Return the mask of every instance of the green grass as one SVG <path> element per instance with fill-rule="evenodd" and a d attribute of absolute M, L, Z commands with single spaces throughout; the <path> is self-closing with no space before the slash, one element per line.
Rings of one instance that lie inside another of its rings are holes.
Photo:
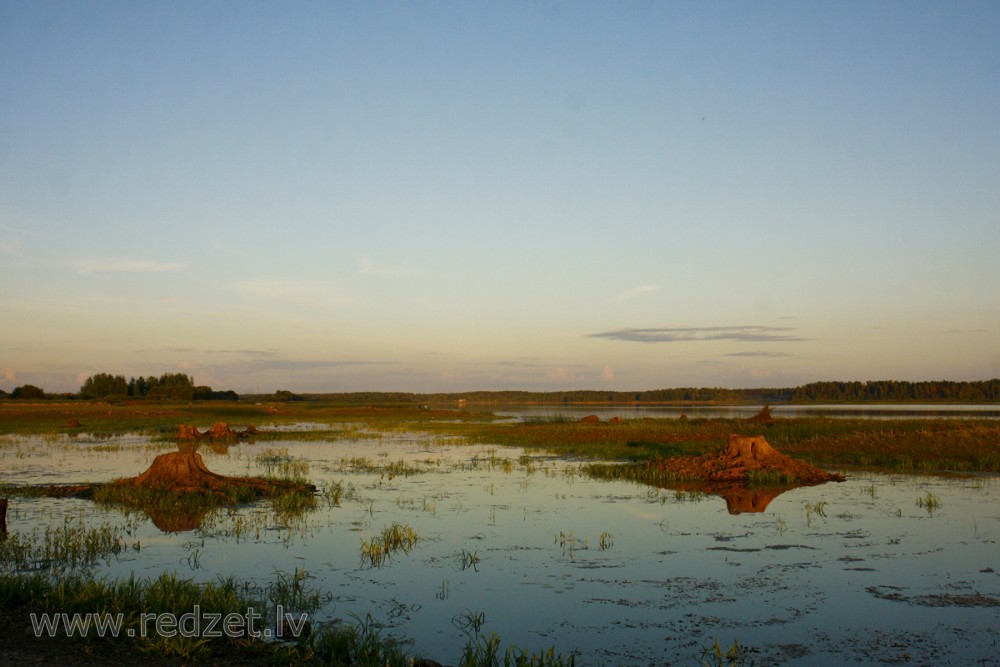
<path fill-rule="evenodd" d="M 287 613 L 312 615 L 331 599 L 329 595 L 311 588 L 309 574 L 297 569 L 291 573 L 278 573 L 275 581 L 263 587 L 241 582 L 231 577 L 201 583 L 166 572 L 154 578 L 94 579 L 78 575 L 55 577 L 42 573 L 22 574 L 0 573 L 0 606 L 18 622 L 3 627 L 8 642 L 15 637 L 22 648 L 37 643 L 57 642 L 59 654 L 68 657 L 74 650 L 81 655 L 106 656 L 118 662 L 135 663 L 157 657 L 176 658 L 183 664 L 247 662 L 298 665 L 349 665 L 363 667 L 411 667 L 418 657 L 380 634 L 380 625 L 369 614 L 364 617 L 347 613 L 354 621 L 303 627 L 303 633 L 284 642 L 271 642 L 248 636 L 241 638 L 187 636 L 179 632 L 161 637 L 143 615 L 169 613 L 178 617 L 197 608 L 201 614 L 241 615 L 252 609 L 262 617 L 257 630 L 276 629 L 271 622 L 279 605 Z M 485 616 L 479 613 L 474 635 L 468 637 L 459 664 L 463 667 L 563 667 L 575 664 L 575 655 L 562 656 L 552 648 L 535 653 L 512 647 L 501 650 L 501 640 L 496 633 L 484 638 L 477 634 Z M 98 640 L 95 632 L 85 636 L 34 639 L 28 615 L 44 613 L 123 615 L 119 635 Z M 35 645 L 39 651 L 53 651 L 52 647 Z"/>
<path fill-rule="evenodd" d="M 262 427 L 272 424 L 291 426 L 298 423 L 320 424 L 325 427 L 279 432 L 262 429 L 256 439 L 263 442 L 281 439 L 326 440 L 376 438 L 381 434 L 420 432 L 455 443 L 465 442 L 515 446 L 598 460 L 638 461 L 682 455 L 699 455 L 723 446 L 730 433 L 765 436 L 780 452 L 825 468 L 881 470 L 891 472 L 1000 472 L 1000 419 L 860 419 L 815 417 L 778 419 L 767 425 L 743 419 L 636 419 L 592 424 L 561 418 L 515 422 L 500 421 L 490 414 L 443 410 L 422 411 L 412 407 L 367 407 L 308 401 L 258 405 L 249 403 L 211 402 L 190 404 L 138 401 L 115 404 L 81 401 L 23 403 L 0 401 L 0 434 L 143 433 L 166 439 L 175 438 L 179 423 L 195 423 L 204 428 L 217 421 Z M 69 426 L 72 420 L 80 421 L 81 426 Z M 409 469 L 390 472 L 408 475 Z"/>
<path fill-rule="evenodd" d="M 419 535 L 410 526 L 393 522 L 391 526 L 384 527 L 381 533 L 369 539 L 361 538 L 361 557 L 362 565 L 370 568 L 381 567 L 397 552 L 409 553 L 419 540 Z"/>

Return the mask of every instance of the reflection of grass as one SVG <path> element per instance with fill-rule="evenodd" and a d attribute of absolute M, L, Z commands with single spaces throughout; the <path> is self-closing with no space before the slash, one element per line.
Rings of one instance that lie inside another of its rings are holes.
<path fill-rule="evenodd" d="M 717 637 L 711 645 L 703 647 L 699 659 L 702 667 L 751 667 L 756 664 L 750 654 L 752 650 L 739 644 L 739 640 L 735 641 L 732 647 L 725 651 L 720 647 Z"/>
<path fill-rule="evenodd" d="M 463 548 L 458 556 L 459 569 L 463 571 L 470 568 L 477 572 L 478 572 L 478 566 L 480 562 L 480 558 L 477 551 L 468 551 Z"/>

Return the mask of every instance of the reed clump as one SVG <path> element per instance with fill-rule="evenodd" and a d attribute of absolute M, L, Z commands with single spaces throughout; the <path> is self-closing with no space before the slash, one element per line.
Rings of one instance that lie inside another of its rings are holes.
<path fill-rule="evenodd" d="M 362 566 L 371 568 L 376 567 L 382 567 L 386 561 L 391 559 L 392 554 L 400 551 L 406 554 L 419 542 L 419 536 L 416 531 L 407 525 L 393 522 L 391 526 L 384 527 L 381 533 L 367 540 L 362 537 L 361 544 L 361 556 Z"/>

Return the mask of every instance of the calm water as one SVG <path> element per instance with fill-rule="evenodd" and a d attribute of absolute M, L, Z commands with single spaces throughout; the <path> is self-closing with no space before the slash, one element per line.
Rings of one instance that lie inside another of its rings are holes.
<path fill-rule="evenodd" d="M 884 404 L 850 405 L 846 404 L 788 405 L 770 405 L 773 416 L 786 418 L 822 416 L 836 418 L 899 419 L 955 418 L 1000 419 L 1000 406 L 979 404 Z M 762 405 L 629 406 L 547 406 L 530 406 L 502 407 L 491 412 L 498 415 L 519 419 L 546 418 L 567 418 L 576 419 L 593 414 L 605 419 L 617 416 L 624 419 L 653 418 L 677 418 L 681 416 L 709 418 L 750 418 L 761 410 Z"/>
<path fill-rule="evenodd" d="M 506 644 L 580 652 L 585 665 L 694 665 L 701 648 L 716 638 L 726 648 L 736 640 L 755 649 L 756 664 L 996 664 L 1000 637 L 1000 514 L 998 478 L 949 479 L 937 477 L 857 475 L 845 482 L 797 489 L 777 496 L 763 513 L 731 515 L 718 496 L 691 496 L 629 484 L 589 480 L 578 473 L 577 462 L 525 454 L 517 449 L 449 446 L 428 437 L 406 434 L 369 439 L 237 445 L 224 454 L 202 451 L 208 468 L 227 474 L 258 474 L 257 453 L 282 450 L 309 463 L 308 477 L 321 486 L 337 482 L 354 491 L 337 506 L 320 508 L 300 521 L 280 522 L 261 504 L 218 515 L 197 530 L 167 535 L 145 520 L 134 531 L 142 549 L 96 569 L 97 574 L 154 576 L 166 569 L 205 581 L 229 574 L 266 583 L 279 571 L 308 570 L 312 583 L 333 595 L 316 620 L 345 619 L 370 613 L 388 635 L 441 662 L 455 662 L 466 639 L 462 623 L 482 612 L 482 633 L 498 632 Z M 100 481 L 141 472 L 158 452 L 142 437 L 131 437 L 110 442 L 10 438 L 0 441 L 0 482 Z M 80 515 L 94 523 L 123 521 L 120 512 L 102 512 L 85 500 L 13 499 L 7 526 L 14 532 Z M 398 554 L 380 569 L 361 564 L 360 543 L 394 521 L 413 527 L 422 538 L 410 554 Z M 941 503 L 935 510 L 919 506 L 929 493 Z M 474 567 L 462 559 L 463 552 L 479 558 Z"/>

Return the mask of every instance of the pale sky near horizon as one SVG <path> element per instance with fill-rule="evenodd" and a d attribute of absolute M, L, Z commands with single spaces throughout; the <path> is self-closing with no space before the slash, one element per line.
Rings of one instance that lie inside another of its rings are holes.
<path fill-rule="evenodd" d="M 684 386 L 787 386 L 822 380 L 968 380 L 1000 377 L 1000 4 L 993 2 L 62 2 L 0 2 L 0 390 L 31 383 L 50 391 L 73 391 L 97 371 L 132 376 L 185 372 L 216 389 L 309 391 L 634 390 Z"/>

